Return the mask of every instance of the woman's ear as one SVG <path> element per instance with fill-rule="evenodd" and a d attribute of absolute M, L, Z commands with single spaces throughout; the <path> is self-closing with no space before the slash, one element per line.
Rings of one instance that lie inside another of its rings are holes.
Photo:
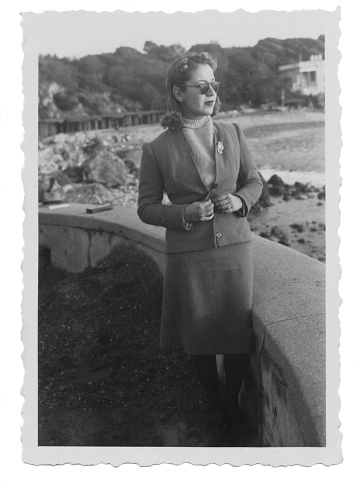
<path fill-rule="evenodd" d="M 183 102 L 183 97 L 181 91 L 179 87 L 175 85 L 174 87 L 173 85 L 173 94 L 177 101 L 178 100 L 179 102 Z"/>

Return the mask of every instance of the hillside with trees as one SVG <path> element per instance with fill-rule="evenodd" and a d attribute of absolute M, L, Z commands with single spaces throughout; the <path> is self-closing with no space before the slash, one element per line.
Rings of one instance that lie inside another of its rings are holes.
<path fill-rule="evenodd" d="M 39 57 L 39 119 L 75 117 L 132 111 L 158 109 L 165 110 L 165 79 L 167 68 L 174 58 L 185 53 L 184 47 L 176 43 L 170 46 L 158 45 L 150 41 L 146 41 L 142 52 L 129 47 L 120 47 L 113 53 L 97 55 L 89 55 L 79 59 L 60 58 L 48 55 Z M 301 60 L 309 60 L 311 54 L 325 54 L 325 37 L 321 36 L 317 39 L 288 39 L 284 40 L 269 38 L 259 41 L 255 47 L 236 47 L 224 48 L 215 42 L 194 45 L 188 50 L 198 52 L 207 51 L 217 58 L 218 64 L 216 78 L 223 84 L 219 94 L 224 110 L 235 109 L 244 103 L 257 108 L 264 102 L 279 102 L 282 85 L 278 73 L 278 67 Z"/>

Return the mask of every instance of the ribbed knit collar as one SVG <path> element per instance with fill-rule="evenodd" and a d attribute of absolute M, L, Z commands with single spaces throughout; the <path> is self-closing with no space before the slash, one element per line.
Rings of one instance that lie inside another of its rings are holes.
<path fill-rule="evenodd" d="M 210 116 L 203 116 L 202 118 L 196 119 L 191 119 L 182 117 L 183 127 L 195 129 L 200 128 L 204 126 L 209 122 L 210 118 Z"/>

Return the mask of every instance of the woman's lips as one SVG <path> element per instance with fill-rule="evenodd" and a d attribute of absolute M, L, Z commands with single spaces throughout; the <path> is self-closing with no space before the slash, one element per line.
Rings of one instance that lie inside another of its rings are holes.
<path fill-rule="evenodd" d="M 205 102 L 205 104 L 209 106 L 213 106 L 215 102 L 216 101 L 213 100 Z"/>

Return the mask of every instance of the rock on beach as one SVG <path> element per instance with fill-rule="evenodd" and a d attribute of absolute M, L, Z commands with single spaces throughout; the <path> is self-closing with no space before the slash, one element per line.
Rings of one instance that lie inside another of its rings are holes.
<path fill-rule="evenodd" d="M 108 188 L 114 188 L 120 185 L 124 185 L 128 179 L 126 177 L 129 172 L 128 168 L 120 158 L 114 154 L 108 151 L 100 152 L 95 156 L 86 161 L 82 165 L 83 180 L 90 183 L 96 182 L 106 186 Z"/>
<path fill-rule="evenodd" d="M 119 157 L 118 152 L 129 155 L 134 153 L 134 158 L 138 157 L 137 153 L 141 148 L 141 143 L 127 134 L 86 132 L 78 132 L 73 134 L 60 134 L 47 138 L 39 143 L 38 166 L 38 181 L 39 201 L 58 200 L 75 203 L 99 203 L 128 204 L 137 202 L 138 169 L 133 160 Z M 136 190 L 136 196 L 132 192 Z"/>

